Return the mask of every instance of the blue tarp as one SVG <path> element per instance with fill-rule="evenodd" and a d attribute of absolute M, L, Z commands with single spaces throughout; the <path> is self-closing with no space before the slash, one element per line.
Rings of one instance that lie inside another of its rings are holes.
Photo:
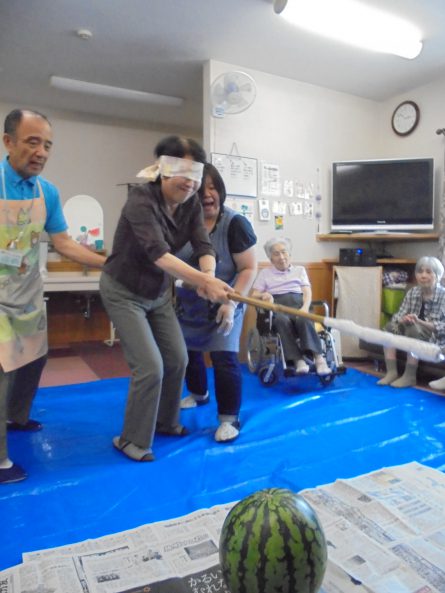
<path fill-rule="evenodd" d="M 182 422 L 193 431 L 187 438 L 156 436 L 154 445 L 155 463 L 140 463 L 129 460 L 111 446 L 112 437 L 120 433 L 129 379 L 112 379 L 83 384 L 39 389 L 32 415 L 44 423 L 44 430 L 37 433 L 10 433 L 10 457 L 28 470 L 29 478 L 21 483 L 0 486 L 0 513 L 2 529 L 0 569 L 20 563 L 22 552 L 74 543 L 188 513 L 196 509 L 239 499 L 258 489 L 275 486 L 299 490 L 414 460 L 443 471 L 445 467 L 445 398 L 413 388 L 401 389 L 376 386 L 376 378 L 351 369 L 324 388 L 314 376 L 283 380 L 271 388 L 263 387 L 257 378 L 244 369 L 244 396 L 242 412 L 242 431 L 238 441 L 225 445 L 216 443 L 212 437 L 217 424 L 214 397 L 209 405 L 182 412 Z"/>

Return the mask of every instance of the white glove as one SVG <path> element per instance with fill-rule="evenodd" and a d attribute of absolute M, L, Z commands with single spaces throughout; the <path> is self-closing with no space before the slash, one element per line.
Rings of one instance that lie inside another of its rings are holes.
<path fill-rule="evenodd" d="M 216 321 L 219 325 L 217 332 L 221 333 L 225 336 L 229 335 L 233 327 L 234 323 L 234 315 L 237 305 L 234 301 L 230 301 L 230 302 L 226 304 L 222 304 L 219 308 L 216 317 Z"/>

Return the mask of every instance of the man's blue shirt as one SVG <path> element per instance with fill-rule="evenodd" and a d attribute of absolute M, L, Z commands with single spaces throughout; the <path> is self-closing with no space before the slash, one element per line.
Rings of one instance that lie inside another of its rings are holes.
<path fill-rule="evenodd" d="M 39 181 L 44 195 L 46 208 L 46 221 L 44 229 L 47 233 L 52 234 L 59 233 L 67 230 L 68 226 L 64 216 L 60 200 L 59 192 L 55 186 L 40 176 L 33 176 L 25 179 L 18 174 L 10 165 L 6 156 L 1 165 L 5 174 L 5 182 L 7 198 L 13 200 L 30 199 L 39 195 L 39 190 L 37 184 L 37 180 Z M 4 199 L 2 184 L 0 182 L 0 198 Z"/>

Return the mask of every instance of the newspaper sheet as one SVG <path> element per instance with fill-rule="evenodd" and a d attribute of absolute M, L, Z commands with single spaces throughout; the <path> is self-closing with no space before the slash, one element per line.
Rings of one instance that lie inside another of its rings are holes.
<path fill-rule="evenodd" d="M 329 563 L 320 593 L 445 593 L 445 474 L 414 462 L 405 465 L 382 469 L 359 477 L 305 490 L 299 493 L 316 509 L 327 538 Z M 196 511 L 184 517 L 150 524 L 131 530 L 76 544 L 23 554 L 23 564 L 0 572 L 0 593 L 229 593 L 223 582 L 219 564 L 218 545 L 223 520 L 235 502 Z"/>

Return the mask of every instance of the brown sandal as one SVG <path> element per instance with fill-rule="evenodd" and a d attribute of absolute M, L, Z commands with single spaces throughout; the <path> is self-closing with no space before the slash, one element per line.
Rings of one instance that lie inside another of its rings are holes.
<path fill-rule="evenodd" d="M 182 437 L 187 436 L 191 433 L 185 426 L 181 425 L 177 425 L 173 427 L 166 429 L 157 423 L 156 426 L 156 434 L 168 436 L 177 436 Z"/>
<path fill-rule="evenodd" d="M 113 437 L 113 446 L 127 457 L 135 461 L 139 461 L 143 462 L 148 461 L 154 461 L 155 458 L 151 450 L 141 448 L 135 445 L 130 441 L 126 440 L 122 440 L 120 436 Z"/>

